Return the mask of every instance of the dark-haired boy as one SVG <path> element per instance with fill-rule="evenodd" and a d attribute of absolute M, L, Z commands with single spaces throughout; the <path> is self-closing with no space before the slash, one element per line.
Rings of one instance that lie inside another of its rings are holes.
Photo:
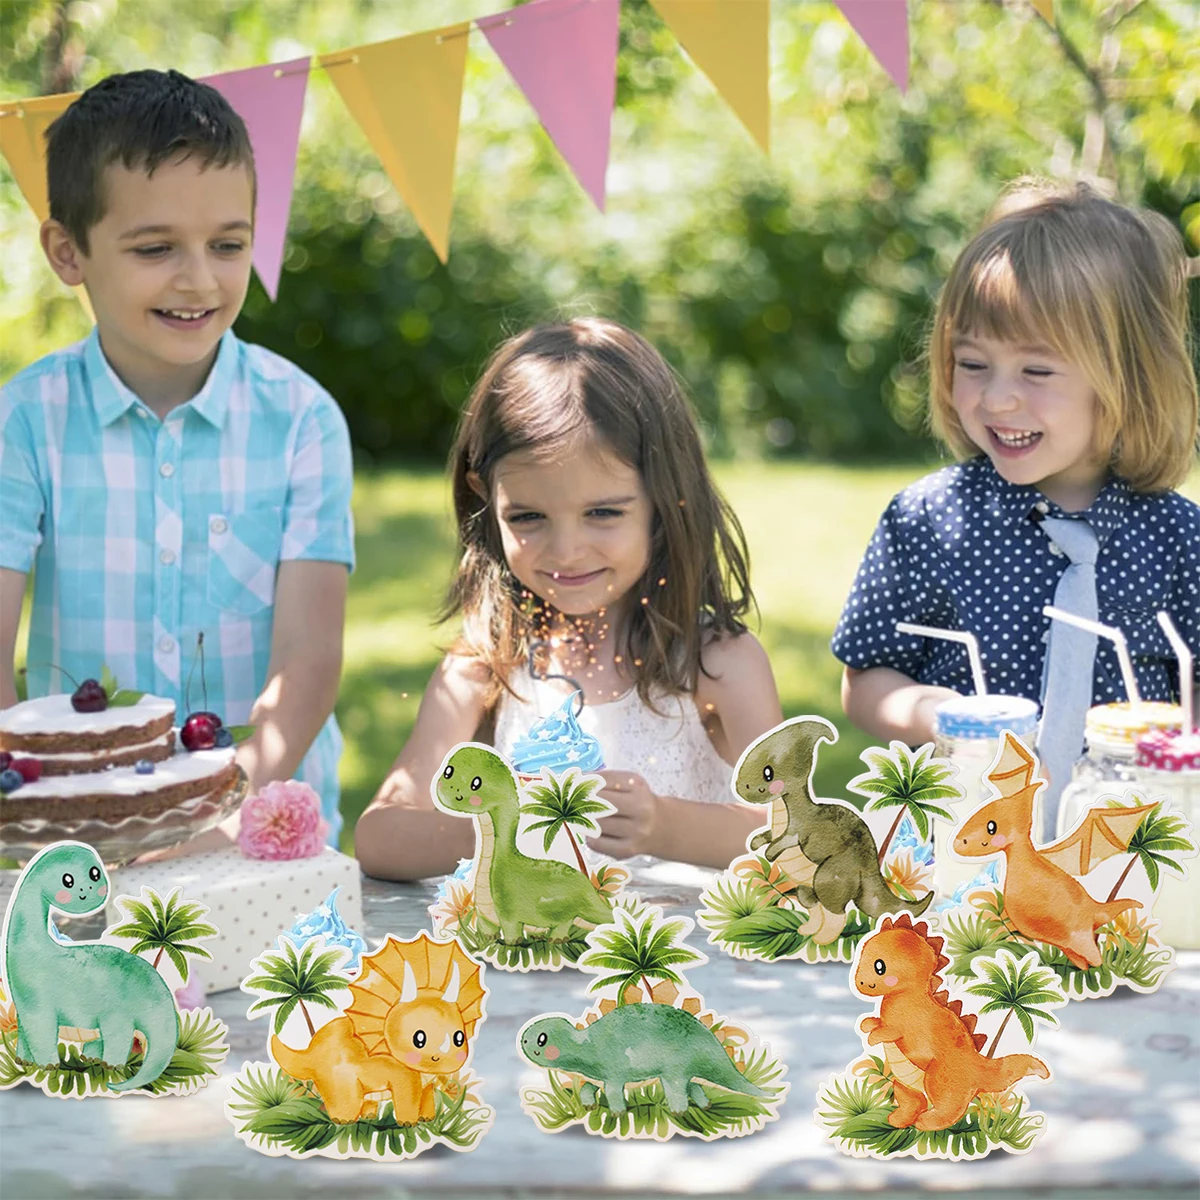
<path fill-rule="evenodd" d="M 315 786 L 336 837 L 340 737 L 332 712 L 340 675 L 347 573 L 353 565 L 350 444 L 344 418 L 326 391 L 285 359 L 239 341 L 231 330 L 250 281 L 255 183 L 253 156 L 244 124 L 218 91 L 173 72 L 139 71 L 110 77 L 85 92 L 46 132 L 50 217 L 41 228 L 42 249 L 62 282 L 87 288 L 97 326 L 84 342 L 39 360 L 0 391 L 0 708 L 15 702 L 13 659 L 26 573 L 35 570 L 27 673 L 31 697 L 64 690 L 65 679 L 49 663 L 80 679 L 108 666 L 125 686 L 173 698 L 181 712 L 208 708 L 229 725 L 253 721 L 258 732 L 237 751 L 253 787 L 295 775 Z M 188 693 L 186 681 L 203 631 L 206 700 L 196 670 Z"/>

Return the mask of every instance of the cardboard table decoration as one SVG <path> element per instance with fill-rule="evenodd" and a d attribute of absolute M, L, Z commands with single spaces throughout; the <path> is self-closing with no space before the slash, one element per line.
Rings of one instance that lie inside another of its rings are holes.
<path fill-rule="evenodd" d="M 123 919 L 94 941 L 75 941 L 63 936 L 53 925 L 53 913 L 84 915 L 104 909 L 110 880 L 96 850 L 81 842 L 62 841 L 42 849 L 30 859 L 18 879 L 5 914 L 0 985 L 0 1089 L 27 1082 L 54 1096 L 184 1095 L 202 1088 L 217 1076 L 228 1052 L 226 1027 L 206 1008 L 181 1011 L 181 993 L 189 981 L 190 959 L 209 957 L 201 942 L 218 934 L 203 905 L 185 901 L 177 888 L 164 898 L 148 889 L 138 898 L 119 896 L 115 904 Z"/>
<path fill-rule="evenodd" d="M 545 1013 L 529 1021 L 517 1036 L 517 1049 L 527 1062 L 547 1072 L 542 1085 L 522 1088 L 521 1105 L 544 1132 L 556 1133 L 576 1125 L 604 1137 L 668 1140 L 677 1133 L 707 1140 L 751 1135 L 776 1117 L 787 1092 L 786 1067 L 750 1031 L 713 1013 L 675 968 L 704 963 L 707 957 L 684 944 L 694 923 L 685 918 L 665 920 L 661 909 L 648 905 L 637 914 L 618 909 L 613 923 L 592 931 L 580 966 L 601 976 L 589 985 L 595 1006 L 579 1017 Z"/>
<path fill-rule="evenodd" d="M 1006 949 L 995 959 L 977 963 L 969 982 L 947 981 L 942 974 L 949 963 L 935 925 L 903 914 L 883 917 L 859 946 L 850 976 L 851 991 L 878 1004 L 877 1010 L 857 1023 L 867 1055 L 828 1079 L 818 1092 L 815 1122 L 844 1153 L 858 1157 L 981 1158 L 1000 1148 L 1016 1154 L 1028 1151 L 1044 1129 L 1045 1115 L 1032 1111 L 1017 1085 L 1026 1078 L 1050 1078 L 1050 1070 L 1041 1059 L 1027 1052 L 999 1053 L 1000 1045 L 1032 1047 L 1036 1022 L 1058 1023 L 1051 1010 L 1068 1003 L 1055 974 L 1030 951 L 1020 958 Z"/>
<path fill-rule="evenodd" d="M 732 788 L 739 801 L 768 808 L 769 824 L 747 839 L 748 856 L 738 858 L 702 895 L 698 921 L 709 931 L 709 941 L 736 957 L 761 960 L 851 961 L 859 943 L 882 914 L 906 911 L 918 917 L 934 900 L 928 864 L 932 855 L 931 821 L 951 818 L 940 802 L 960 796 L 953 766 L 935 757 L 929 744 L 913 752 L 899 742 L 865 751 L 862 758 L 870 769 L 850 782 L 849 787 L 866 799 L 857 803 L 882 816 L 878 836 L 854 803 L 815 796 L 812 785 L 820 742 L 836 742 L 837 729 L 822 717 L 802 716 L 781 723 L 748 746 L 735 767 Z"/>
<path fill-rule="evenodd" d="M 411 1158 L 440 1143 L 460 1152 L 473 1150 L 492 1123 L 493 1111 L 479 1101 L 480 1080 L 468 1068 L 477 1032 L 485 1019 L 484 969 L 455 941 L 438 940 L 423 932 L 408 941 L 389 935 L 378 950 L 361 956 L 358 970 L 350 968 L 348 946 L 327 947 L 321 934 L 297 947 L 287 936 L 280 939 L 281 953 L 260 955 L 241 988 L 257 999 L 248 1012 L 252 1018 L 270 1013 L 269 1062 L 248 1063 L 233 1080 L 225 1111 L 243 1142 L 265 1156 L 367 1158 L 385 1161 Z"/>
<path fill-rule="evenodd" d="M 610 863 L 591 868 L 570 828 L 595 831 L 594 817 L 614 810 L 594 794 L 604 781 L 600 776 L 573 770 L 539 776 L 539 781 L 523 784 L 512 764 L 488 745 L 462 742 L 450 751 L 430 786 L 435 806 L 449 814 L 475 820 L 476 854 L 469 872 L 447 881 L 442 900 L 430 909 L 438 933 L 458 937 L 469 951 L 504 969 L 523 971 L 538 969 L 556 970 L 575 963 L 586 948 L 586 932 L 610 921 L 629 872 Z M 549 855 L 560 830 L 570 839 L 570 862 Z"/>
<path fill-rule="evenodd" d="M 1164 801 L 1149 801 L 1128 789 L 1122 796 L 1101 797 L 1062 839 L 1041 847 L 1033 841 L 1035 803 L 1044 785 L 1037 757 L 1013 734 L 1007 733 L 987 778 L 995 795 L 969 815 L 953 835 L 953 852 L 968 858 L 1001 858 L 999 882 L 993 888 L 973 891 L 968 902 L 944 916 L 951 975 L 971 977 L 976 960 L 1008 950 L 1022 956 L 1031 950 L 1056 974 L 1069 998 L 1086 999 L 1110 994 L 1120 985 L 1141 992 L 1154 992 L 1174 966 L 1174 951 L 1158 939 L 1158 924 L 1150 914 L 1164 865 L 1184 874 L 1181 859 L 1197 853 L 1189 824 Z"/>

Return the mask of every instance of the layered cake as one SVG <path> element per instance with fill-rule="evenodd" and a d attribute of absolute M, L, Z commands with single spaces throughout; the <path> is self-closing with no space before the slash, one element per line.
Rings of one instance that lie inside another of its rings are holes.
<path fill-rule="evenodd" d="M 187 752 L 178 742 L 175 726 L 175 704 L 170 700 L 144 694 L 136 703 L 90 712 L 78 712 L 66 694 L 26 701 L 0 712 L 0 808 L 0 825 L 34 816 L 57 822 L 93 818 L 111 821 L 134 815 L 152 817 L 193 798 L 219 793 L 231 787 L 239 777 L 232 747 Z"/>

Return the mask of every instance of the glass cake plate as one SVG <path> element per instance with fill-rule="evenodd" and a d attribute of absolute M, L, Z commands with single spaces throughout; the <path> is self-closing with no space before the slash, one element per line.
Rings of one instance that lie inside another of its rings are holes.
<path fill-rule="evenodd" d="M 121 866 L 148 852 L 172 849 L 216 826 L 238 808 L 248 792 L 248 778 L 239 766 L 235 782 L 224 791 L 191 798 L 151 818 L 134 815 L 112 821 L 95 818 L 57 821 L 33 817 L 0 825 L 0 857 L 17 860 L 22 866 L 40 850 L 58 841 L 71 840 L 83 842 L 93 847 L 107 867 Z"/>

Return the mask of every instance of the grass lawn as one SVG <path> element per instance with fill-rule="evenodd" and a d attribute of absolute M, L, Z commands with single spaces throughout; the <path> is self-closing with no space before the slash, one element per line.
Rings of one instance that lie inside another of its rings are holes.
<path fill-rule="evenodd" d="M 812 712 L 836 722 L 842 736 L 836 745 L 823 747 L 815 783 L 819 794 L 837 796 L 849 778 L 863 768 L 857 757 L 871 741 L 848 724 L 840 709 L 840 666 L 829 652 L 829 639 L 859 560 L 877 520 L 893 493 L 928 470 L 918 465 L 883 468 L 748 463 L 717 466 L 717 480 L 742 520 L 750 544 L 753 584 L 761 612 L 760 637 L 771 657 L 786 717 Z M 351 850 L 354 824 L 410 733 L 424 685 L 455 630 L 431 624 L 453 565 L 453 537 L 448 490 L 440 473 L 391 470 L 358 476 L 355 494 L 359 567 L 351 580 L 341 698 L 336 709 L 347 741 L 342 767 L 343 849 Z M 1200 502 L 1200 471 L 1183 491 Z"/>

